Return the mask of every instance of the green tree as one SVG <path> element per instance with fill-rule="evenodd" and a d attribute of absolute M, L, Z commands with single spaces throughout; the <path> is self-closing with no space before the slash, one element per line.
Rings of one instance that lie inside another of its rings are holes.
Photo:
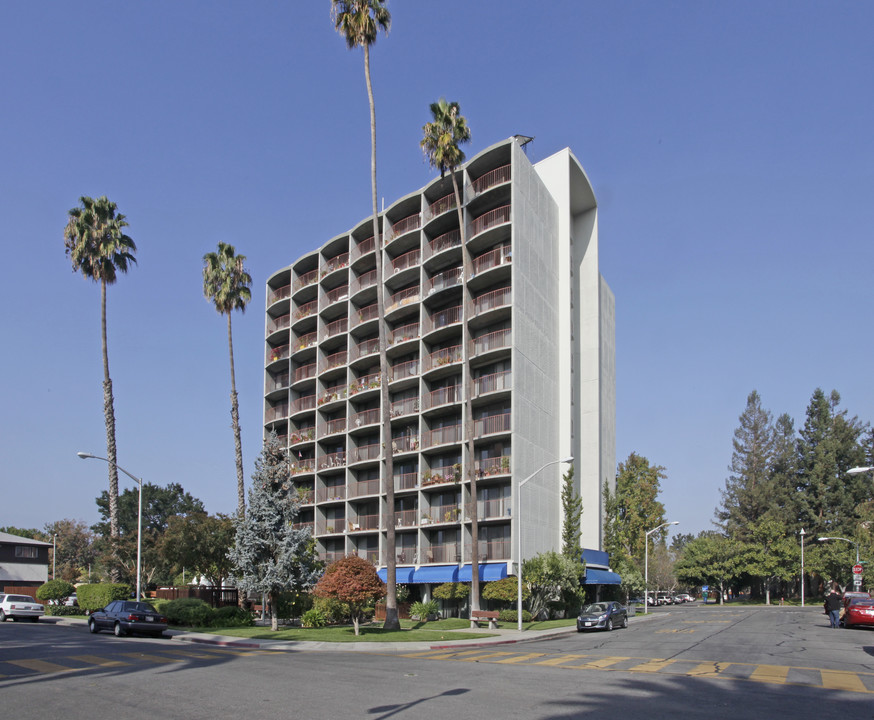
<path fill-rule="evenodd" d="M 124 215 L 117 212 L 117 205 L 104 196 L 96 198 L 81 196 L 80 206 L 70 210 L 67 224 L 64 231 L 66 256 L 71 260 L 74 272 L 79 272 L 85 277 L 101 285 L 101 336 L 104 379 L 103 383 L 109 483 L 110 538 L 118 538 L 118 481 L 116 435 L 112 382 L 110 377 L 107 345 L 106 294 L 107 286 L 115 283 L 119 273 L 127 273 L 128 267 L 136 263 L 136 244 L 124 231 L 128 224 Z"/>
<path fill-rule="evenodd" d="M 624 463 L 619 463 L 614 492 L 605 482 L 604 495 L 605 518 L 604 533 L 604 549 L 609 553 L 612 563 L 616 564 L 621 557 L 641 564 L 644 556 L 646 533 L 665 522 L 664 505 L 657 499 L 660 492 L 660 481 L 666 478 L 665 469 L 660 466 L 652 466 L 647 458 L 632 452 Z M 667 532 L 666 527 L 650 536 L 650 540 L 663 542 Z"/>
<path fill-rule="evenodd" d="M 271 613 L 271 630 L 278 631 L 278 615 L 279 595 L 285 591 L 301 592 L 313 586 L 321 570 L 321 565 L 316 559 L 312 539 L 307 529 L 294 529 L 293 524 L 299 513 L 300 504 L 296 494 L 292 492 L 287 451 L 280 445 L 274 432 L 268 438 L 256 463 L 249 494 L 249 507 L 245 516 L 236 515 L 233 520 L 235 531 L 235 543 L 229 554 L 233 567 L 233 575 L 239 588 L 246 592 L 268 595 Z"/>
<path fill-rule="evenodd" d="M 544 613 L 549 603 L 569 594 L 580 595 L 580 578 L 585 568 L 577 561 L 550 550 L 537 555 L 523 562 L 522 579 L 529 593 L 529 609 L 533 618 L 538 618 Z"/>
<path fill-rule="evenodd" d="M 226 243 L 219 242 L 217 252 L 206 253 L 203 258 L 203 292 L 205 297 L 212 302 L 219 313 L 227 316 L 227 327 L 231 382 L 231 414 L 234 437 L 237 481 L 238 507 L 237 512 L 242 516 L 245 512 L 245 491 L 238 398 L 236 389 L 231 317 L 234 310 L 244 311 L 251 298 L 251 277 L 244 267 L 245 256 L 236 254 L 234 247 Z"/>
<path fill-rule="evenodd" d="M 759 522 L 751 524 L 749 531 L 749 546 L 744 554 L 749 564 L 745 571 L 762 582 L 765 594 L 766 604 L 770 604 L 770 595 L 772 584 L 777 581 L 791 581 L 795 576 L 799 561 L 800 551 L 794 535 L 780 522 L 774 519 L 763 518 Z"/>
<path fill-rule="evenodd" d="M 716 532 L 706 531 L 699 534 L 697 538 L 686 545 L 683 555 L 675 565 L 674 570 L 679 581 L 692 586 L 711 585 L 719 588 L 720 605 L 728 588 L 744 573 L 749 561 L 745 556 L 750 546 Z"/>
<path fill-rule="evenodd" d="M 457 102 L 447 102 L 445 98 L 440 98 L 437 102 L 429 104 L 432 120 L 423 126 L 423 136 L 420 146 L 431 167 L 440 170 L 441 179 L 448 172 L 452 181 L 462 253 L 462 273 L 465 283 L 472 275 L 472 266 L 466 246 L 465 227 L 463 215 L 463 203 L 458 183 L 457 170 L 465 161 L 465 154 L 460 146 L 470 141 L 470 130 Z M 462 378 L 462 394 L 465 399 L 463 425 L 465 429 L 465 466 L 470 485 L 470 513 L 472 550 L 471 555 L 471 611 L 480 610 L 479 539 L 477 475 L 474 465 L 475 459 L 472 379 L 469 371 L 464 371 Z M 468 349 L 472 340 L 466 314 L 470 305 L 470 299 L 466 295 L 462 305 L 462 326 L 466 335 L 461 343 L 463 367 L 468 367 Z M 472 620 L 471 628 L 478 624 Z"/>
<path fill-rule="evenodd" d="M 53 579 L 45 583 L 38 588 L 36 592 L 36 599 L 43 601 L 52 601 L 59 602 L 65 600 L 76 592 L 75 586 L 65 580 L 57 579 Z"/>
<path fill-rule="evenodd" d="M 44 533 L 50 540 L 54 537 L 55 556 L 53 560 L 56 576 L 70 583 L 74 583 L 86 577 L 88 566 L 96 560 L 96 554 L 94 543 L 94 534 L 84 521 L 65 519 L 44 526 Z"/>
<path fill-rule="evenodd" d="M 563 481 L 561 493 L 562 515 L 563 519 L 562 526 L 562 554 L 572 559 L 578 560 L 581 555 L 581 521 L 583 510 L 582 498 L 577 491 L 574 479 L 574 467 L 572 463 L 568 470 L 563 476 Z"/>
<path fill-rule="evenodd" d="M 432 593 L 434 598 L 446 601 L 452 604 L 456 608 L 456 613 L 460 616 L 460 606 L 462 601 L 470 595 L 471 591 L 470 586 L 465 583 L 448 582 L 440 585 L 434 588 Z"/>
<path fill-rule="evenodd" d="M 186 515 L 175 515 L 169 518 L 168 524 L 160 543 L 159 551 L 176 573 L 185 568 L 189 575 L 202 575 L 213 586 L 220 587 L 231 574 L 233 567 L 228 555 L 230 549 L 234 544 L 234 531 L 232 519 L 223 514 L 209 515 L 204 512 L 193 512 Z"/>
<path fill-rule="evenodd" d="M 361 47 L 363 51 L 365 77 L 370 113 L 371 157 L 371 187 L 373 235 L 376 250 L 377 302 L 378 334 L 382 420 L 382 478 L 387 507 L 394 508 L 394 491 L 393 460 L 390 443 L 392 438 L 387 353 L 387 331 L 385 319 L 384 250 L 380 229 L 377 184 L 376 122 L 375 107 L 370 68 L 370 46 L 375 43 L 380 29 L 387 34 L 390 30 L 391 16 L 384 1 L 380 0 L 331 0 L 331 11 L 335 29 L 344 38 L 349 49 Z M 386 614 L 384 625 L 385 629 L 400 629 L 397 607 L 396 582 L 396 552 L 395 523 L 388 523 L 386 533 L 386 573 L 387 577 Z"/>
<path fill-rule="evenodd" d="M 499 580 L 486 583 L 483 589 L 482 596 L 484 599 L 497 602 L 503 605 L 516 605 L 518 598 L 518 585 L 516 576 L 510 576 Z M 523 601 L 527 601 L 531 594 L 523 581 L 522 591 Z"/>
<path fill-rule="evenodd" d="M 720 506 L 716 511 L 716 518 L 721 527 L 731 536 L 741 540 L 748 540 L 751 526 L 760 520 L 769 507 L 771 496 L 771 472 L 775 446 L 774 430 L 771 413 L 762 407 L 759 393 L 754 390 L 748 396 L 745 411 L 739 416 L 739 427 L 734 431 L 732 461 L 729 469 L 731 474 L 725 483 Z"/>
<path fill-rule="evenodd" d="M 776 419 L 774 433 L 774 450 L 771 468 L 770 486 L 772 495 L 769 510 L 765 517 L 776 520 L 786 526 L 789 531 L 797 533 L 801 526 L 799 520 L 797 480 L 798 476 L 798 458 L 796 450 L 796 437 L 794 422 L 790 416 L 784 413 Z"/>
<path fill-rule="evenodd" d="M 360 630 L 360 623 L 364 616 L 365 609 L 385 596 L 386 588 L 372 564 L 362 558 L 350 555 L 331 563 L 313 590 L 313 594 L 318 597 L 335 599 L 349 607 L 354 629 L 354 634 L 358 637 Z"/>

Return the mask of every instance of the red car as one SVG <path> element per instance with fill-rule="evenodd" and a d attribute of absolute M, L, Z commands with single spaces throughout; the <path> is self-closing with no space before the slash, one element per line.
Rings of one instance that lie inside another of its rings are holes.
<path fill-rule="evenodd" d="M 843 620 L 844 627 L 848 628 L 861 625 L 874 626 L 874 600 L 862 598 L 850 598 L 845 610 Z"/>

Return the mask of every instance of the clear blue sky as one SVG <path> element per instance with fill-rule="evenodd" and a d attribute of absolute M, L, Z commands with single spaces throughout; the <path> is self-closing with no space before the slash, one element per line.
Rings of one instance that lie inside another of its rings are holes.
<path fill-rule="evenodd" d="M 523 2 L 515 0 L 391 1 L 393 31 L 373 48 L 372 63 L 377 109 L 380 194 L 388 204 L 432 179 L 418 146 L 429 103 L 442 96 L 459 102 L 474 134 L 468 156 L 513 134 L 532 135 L 529 156 L 535 162 L 567 146 L 581 159 L 600 200 L 600 267 L 616 296 L 618 461 L 634 450 L 667 469 L 662 498 L 682 533 L 709 528 L 727 472 L 733 430 L 752 388 L 775 414 L 788 412 L 800 427 L 814 388 L 840 391 L 844 409 L 868 422 L 874 417 L 874 338 L 871 331 L 874 206 L 873 4 L 865 2 Z M 369 115 L 361 51 L 348 51 L 329 21 L 329 0 L 302 2 L 156 0 L 145 4 L 86 1 L 4 3 L 0 44 L 2 246 L 5 271 L 2 292 L 0 526 L 38 527 L 63 518 L 98 521 L 94 499 L 106 485 L 105 464 L 76 459 L 78 449 L 105 455 L 98 287 L 72 272 L 63 250 L 63 226 L 80 195 L 108 195 L 128 217 L 140 263 L 108 291 L 109 348 L 121 466 L 154 484 L 180 483 L 214 512 L 231 513 L 236 503 L 225 322 L 201 296 L 201 257 L 223 240 L 247 256 L 254 284 L 250 309 L 233 317 L 246 475 L 261 447 L 265 278 L 369 215 Z"/>

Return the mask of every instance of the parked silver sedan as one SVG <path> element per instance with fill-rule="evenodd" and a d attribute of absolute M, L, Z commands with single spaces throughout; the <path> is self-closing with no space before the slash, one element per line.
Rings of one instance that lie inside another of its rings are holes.
<path fill-rule="evenodd" d="M 15 620 L 26 618 L 32 622 L 37 622 L 40 616 L 44 615 L 44 606 L 36 601 L 31 597 L 26 595 L 0 594 L 0 622 L 4 622 L 7 618 L 11 618 Z"/>
<path fill-rule="evenodd" d="M 616 627 L 628 628 L 628 615 L 626 607 L 615 601 L 606 601 L 591 604 L 584 606 L 577 619 L 577 627 L 578 633 L 587 630 L 602 629 L 611 630 Z"/>

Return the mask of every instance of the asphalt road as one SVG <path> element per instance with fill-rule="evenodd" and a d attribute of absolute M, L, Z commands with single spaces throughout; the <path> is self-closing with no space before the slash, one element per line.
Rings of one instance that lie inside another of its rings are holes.
<path fill-rule="evenodd" d="M 25 720 L 57 716 L 70 720 L 198 718 L 213 720 L 231 713 L 251 719 L 300 718 L 334 720 L 338 718 L 518 718 L 544 720 L 615 715 L 675 720 L 699 714 L 719 720 L 774 717 L 811 718 L 847 713 L 857 718 L 874 718 L 874 630 L 830 630 L 818 608 L 704 608 L 692 606 L 662 610 L 647 619 L 634 618 L 629 629 L 579 634 L 544 641 L 474 647 L 415 650 L 396 646 L 380 651 L 276 651 L 203 645 L 171 639 L 116 638 L 108 634 L 89 635 L 84 625 L 8 623 L 0 625 L 0 705 L 4 717 Z"/>

